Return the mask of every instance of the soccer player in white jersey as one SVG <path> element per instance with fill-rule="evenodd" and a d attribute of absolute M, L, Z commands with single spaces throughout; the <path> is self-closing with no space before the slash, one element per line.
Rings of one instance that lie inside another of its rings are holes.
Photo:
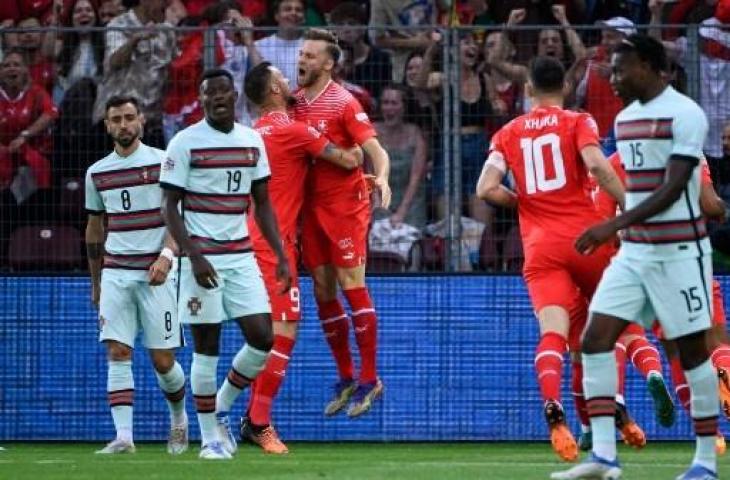
<path fill-rule="evenodd" d="M 639 323 L 648 328 L 657 317 L 667 339 L 675 340 L 691 392 L 691 413 L 697 438 L 695 456 L 689 469 L 679 476 L 677 480 L 704 480 L 717 478 L 714 444 L 719 414 L 717 376 L 709 358 L 705 335 L 711 324 L 711 287 L 712 279 L 711 249 L 699 204 L 701 171 L 699 165 L 708 124 L 705 114 L 697 104 L 668 85 L 665 78 L 666 54 L 660 42 L 643 35 L 633 35 L 622 41 L 612 56 L 612 85 L 621 96 L 637 99 L 619 113 L 615 121 L 618 148 L 626 173 L 626 208 L 623 214 L 587 229 L 575 242 L 578 252 L 589 253 L 624 229 L 620 250 L 605 272 L 590 305 L 590 318 L 583 341 L 584 388 L 593 435 L 593 452 L 585 461 L 569 470 L 551 474 L 552 479 L 616 479 L 622 476 L 616 453 L 614 422 L 617 375 L 613 349 L 616 339 L 631 321 Z"/>
<path fill-rule="evenodd" d="M 184 403 L 184 372 L 175 358 L 174 349 L 182 345 L 182 337 L 177 314 L 174 279 L 168 276 L 173 260 L 174 241 L 165 235 L 165 228 L 160 209 L 162 197 L 158 182 L 164 152 L 141 143 L 143 120 L 137 100 L 131 97 L 115 96 L 106 103 L 105 125 L 114 142 L 114 151 L 91 166 L 87 171 L 85 207 L 89 214 L 86 235 L 87 254 L 92 282 L 92 302 L 99 307 L 100 340 L 106 344 L 108 359 L 107 390 L 117 437 L 96 454 L 131 453 L 135 451 L 132 434 L 132 410 L 134 391 L 132 368 L 132 349 L 139 331 L 143 332 L 143 344 L 149 351 L 159 384 L 165 395 L 170 411 L 171 427 L 167 448 L 169 454 L 179 454 L 188 449 L 188 423 Z M 106 216 L 108 236 L 104 244 L 104 216 Z"/>
<path fill-rule="evenodd" d="M 191 381 L 202 438 L 201 459 L 229 459 L 236 450 L 236 442 L 229 427 L 228 414 L 232 404 L 241 391 L 254 380 L 264 366 L 273 342 L 269 298 L 252 250 L 246 219 L 252 197 L 256 223 L 274 252 L 278 262 L 276 273 L 283 294 L 290 288 L 291 278 L 272 207 L 268 197 L 267 183 L 270 173 L 264 142 L 258 132 L 234 122 L 236 94 L 230 72 L 219 69 L 205 71 L 200 87 L 200 98 L 205 114 L 204 119 L 178 133 L 169 143 L 159 183 L 163 189 L 163 218 L 183 254 L 180 277 L 179 310 L 181 322 L 190 323 L 194 342 Z M 226 379 L 216 396 L 216 381 L 221 323 L 229 319 L 236 320 L 247 342 L 235 356 Z"/>

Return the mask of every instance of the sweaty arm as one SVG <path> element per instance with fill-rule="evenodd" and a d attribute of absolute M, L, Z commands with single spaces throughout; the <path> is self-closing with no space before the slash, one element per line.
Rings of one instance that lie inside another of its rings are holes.
<path fill-rule="evenodd" d="M 318 158 L 332 163 L 347 170 L 352 170 L 360 166 L 363 161 L 363 154 L 362 150 L 358 145 L 350 149 L 342 149 L 330 142 L 324 147 L 324 150 L 316 157 Z"/>
<path fill-rule="evenodd" d="M 515 208 L 517 205 L 517 194 L 503 185 L 502 181 L 507 172 L 506 163 L 502 154 L 497 151 L 492 151 L 484 165 L 477 184 L 476 193 L 478 197 L 493 204 L 509 208 Z"/>
<path fill-rule="evenodd" d="M 98 294 L 100 285 L 104 248 L 103 244 L 104 240 L 104 215 L 100 213 L 96 214 L 89 214 L 85 234 L 85 239 L 89 269 L 92 285 L 92 299 L 93 303 L 98 304 L 99 298 Z"/>
<path fill-rule="evenodd" d="M 581 149 L 580 153 L 584 163 L 597 182 L 600 187 L 611 195 L 618 203 L 623 211 L 625 199 L 624 196 L 625 191 L 622 183 L 615 172 L 613 168 L 597 145 L 587 145 Z"/>

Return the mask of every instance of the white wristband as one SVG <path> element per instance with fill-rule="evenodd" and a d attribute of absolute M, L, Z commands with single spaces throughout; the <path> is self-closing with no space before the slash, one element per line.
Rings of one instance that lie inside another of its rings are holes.
<path fill-rule="evenodd" d="M 172 263 L 174 259 L 174 255 L 173 250 L 168 247 L 164 247 L 160 253 L 160 257 L 163 257 L 167 259 Z"/>

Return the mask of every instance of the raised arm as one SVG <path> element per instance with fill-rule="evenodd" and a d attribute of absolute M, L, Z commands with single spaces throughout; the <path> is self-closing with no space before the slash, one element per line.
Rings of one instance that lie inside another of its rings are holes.
<path fill-rule="evenodd" d="M 560 25 L 562 26 L 566 36 L 568 44 L 575 58 L 576 59 L 585 58 L 586 54 L 586 49 L 582 41 L 568 20 L 566 13 L 565 6 L 561 4 L 554 4 L 552 7 L 552 11 L 553 15 Z"/>
<path fill-rule="evenodd" d="M 88 214 L 87 224 L 85 232 L 85 238 L 87 257 L 91 281 L 92 291 L 92 302 L 95 306 L 99 307 L 101 274 L 104 248 L 103 244 L 104 240 L 104 213 Z"/>
<path fill-rule="evenodd" d="M 275 214 L 270 202 L 268 194 L 268 179 L 260 179 L 253 182 L 251 188 L 252 197 L 255 203 L 254 216 L 255 221 L 258 227 L 264 236 L 267 242 L 276 255 L 278 261 L 276 274 L 278 282 L 281 282 L 281 288 L 280 293 L 284 293 L 290 289 L 292 280 L 287 261 L 281 242 Z"/>

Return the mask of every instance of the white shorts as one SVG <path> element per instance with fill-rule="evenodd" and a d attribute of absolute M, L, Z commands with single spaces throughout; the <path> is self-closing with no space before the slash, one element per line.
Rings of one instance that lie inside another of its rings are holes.
<path fill-rule="evenodd" d="M 150 286 L 146 281 L 131 277 L 124 270 L 104 269 L 102 273 L 99 315 L 100 331 L 100 341 L 114 340 L 134 348 L 136 338 L 141 329 L 143 336 L 143 345 L 149 349 L 172 349 L 183 346 L 183 338 L 177 315 L 176 284 L 174 276 L 170 275 L 165 283 L 159 286 Z"/>
<path fill-rule="evenodd" d="M 656 318 L 662 327 L 666 339 L 673 339 L 710 328 L 712 312 L 712 267 L 710 255 L 669 261 L 643 261 L 627 258 L 619 253 L 605 271 L 589 307 L 590 311 L 613 316 L 642 325 L 646 329 L 650 328 Z"/>
<path fill-rule="evenodd" d="M 213 324 L 250 315 L 265 313 L 270 313 L 271 309 L 268 296 L 261 273 L 253 255 L 247 255 L 244 266 L 233 269 L 217 269 L 217 287 L 212 289 L 206 289 L 198 285 L 192 273 L 188 259 L 183 259 L 180 274 L 180 290 L 178 307 L 180 322 L 190 324 Z"/>

